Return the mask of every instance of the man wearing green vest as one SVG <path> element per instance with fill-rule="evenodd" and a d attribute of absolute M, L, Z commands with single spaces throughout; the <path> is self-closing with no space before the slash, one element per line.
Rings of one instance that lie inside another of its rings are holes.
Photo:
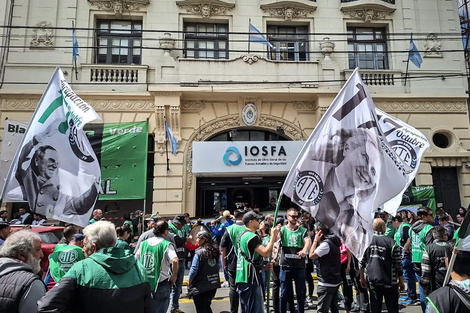
<path fill-rule="evenodd" d="M 416 277 L 419 283 L 421 279 L 421 264 L 422 256 L 426 246 L 434 241 L 431 230 L 434 222 L 434 216 L 431 208 L 422 205 L 417 212 L 418 220 L 412 226 L 409 232 L 410 237 L 408 241 L 405 245 L 405 251 L 409 251 L 411 246 L 411 249 L 413 267 L 416 273 Z M 419 287 L 420 299 L 422 311 L 425 312 L 426 304 L 425 306 L 426 298 L 422 287 L 420 283 Z"/>
<path fill-rule="evenodd" d="M 103 214 L 101 209 L 95 209 L 93 212 L 93 218 L 89 220 L 89 224 L 92 224 L 96 222 L 101 220 Z"/>
<path fill-rule="evenodd" d="M 230 225 L 222 237 L 220 246 L 222 251 L 221 253 L 223 265 L 225 270 L 228 274 L 230 291 L 229 290 L 230 308 L 230 313 L 238 313 L 239 305 L 239 295 L 237 291 L 235 280 L 236 280 L 236 272 L 238 248 L 238 236 L 246 230 L 246 226 L 243 222 L 243 217 L 245 213 L 244 209 L 236 209 L 234 212 L 234 216 L 236 220 L 235 224 Z"/>
<path fill-rule="evenodd" d="M 311 244 L 311 239 L 307 232 L 307 229 L 298 225 L 299 217 L 299 211 L 294 208 L 288 208 L 286 217 L 289 223 L 282 227 L 280 232 L 281 236 L 280 280 L 281 284 L 280 312 L 285 313 L 287 309 L 287 304 L 294 296 L 293 291 L 292 280 L 294 280 L 296 289 L 297 301 L 297 312 L 304 313 L 305 297 L 306 257 Z"/>
<path fill-rule="evenodd" d="M 243 221 L 246 227 L 246 231 L 240 234 L 237 262 L 236 282 L 241 304 L 241 313 L 264 313 L 261 285 L 262 284 L 260 271 L 262 270 L 263 266 L 262 258 L 270 256 L 274 243 L 278 236 L 280 229 L 280 225 L 272 228 L 270 241 L 266 247 L 261 244 L 261 239 L 256 233 L 259 227 L 261 217 L 252 210 L 244 214 Z"/>
<path fill-rule="evenodd" d="M 169 232 L 173 235 L 175 243 L 176 252 L 179 260 L 179 267 L 176 281 L 171 290 L 170 303 L 171 301 L 171 313 L 185 313 L 179 309 L 179 298 L 181 293 L 184 276 L 186 252 L 186 248 L 185 246 L 188 240 L 185 230 L 184 226 L 186 223 L 185 214 L 177 214 L 174 218 L 169 224 Z"/>
<path fill-rule="evenodd" d="M 156 223 L 154 230 L 155 237 L 150 238 L 142 242 L 138 251 L 136 252 L 135 257 L 144 265 L 153 295 L 157 313 L 166 313 L 168 309 L 170 301 L 170 289 L 175 283 L 177 279 L 179 262 L 175 249 L 172 243 L 165 238 L 168 236 L 169 228 L 167 221 L 161 220 Z"/>

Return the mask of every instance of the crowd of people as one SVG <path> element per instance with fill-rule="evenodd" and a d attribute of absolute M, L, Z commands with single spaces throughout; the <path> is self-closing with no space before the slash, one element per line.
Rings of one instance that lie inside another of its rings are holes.
<path fill-rule="evenodd" d="M 201 220 L 191 221 L 189 214 L 178 214 L 169 220 L 155 215 L 144 220 L 140 211 L 123 216 L 124 222 L 118 226 L 103 219 L 103 211 L 95 209 L 87 227 L 81 228 L 71 224 L 64 227 L 63 237 L 49 256 L 49 268 L 41 274 L 41 260 L 43 256 L 40 237 L 29 229 L 11 232 L 6 214 L 0 213 L 0 312 L 86 312 L 123 311 L 184 313 L 179 306 L 185 272 L 189 270 L 187 296 L 191 298 L 198 313 L 212 312 L 211 304 L 219 287 L 229 287 L 230 313 L 264 313 L 267 303 L 272 304 L 272 312 L 303 312 L 309 308 L 321 313 L 337 313 L 341 307 L 347 312 L 380 313 L 384 301 L 389 313 L 399 312 L 399 305 L 421 305 L 423 312 L 470 312 L 470 251 L 457 251 L 451 282 L 446 286 L 444 279 L 457 238 L 458 228 L 465 218 L 467 210 L 460 208 L 456 218 L 457 222 L 441 207 L 434 212 L 424 205 L 415 212 L 403 210 L 393 217 L 381 209 L 377 211 L 373 224 L 374 236 L 363 257 L 356 258 L 327 225 L 317 221 L 307 212 L 290 207 L 283 218 L 274 219 L 273 214 L 262 214 L 258 207 L 237 208 L 233 213 L 222 208 L 217 217 L 207 222 Z M 315 292 L 313 276 L 315 271 L 318 280 L 317 303 L 313 301 Z M 356 289 L 356 302 L 352 289 Z M 219 273 L 223 273 L 223 284 Z M 272 283 L 272 294 L 268 291 Z"/>

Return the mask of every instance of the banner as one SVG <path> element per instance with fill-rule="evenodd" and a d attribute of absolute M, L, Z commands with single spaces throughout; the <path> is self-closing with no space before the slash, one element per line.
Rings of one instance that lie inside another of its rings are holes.
<path fill-rule="evenodd" d="M 358 70 L 356 69 L 330 106 L 302 149 L 287 177 L 281 191 L 304 210 L 308 211 L 318 220 L 330 228 L 347 246 L 355 256 L 361 258 L 365 250 L 369 245 L 373 234 L 372 227 L 374 213 L 378 207 L 401 192 L 407 185 L 413 170 L 401 160 L 389 144 L 380 127 L 373 101 L 361 79 Z"/>
<path fill-rule="evenodd" d="M 421 206 L 426 206 L 430 208 L 435 212 L 436 208 L 436 203 L 434 190 L 434 186 L 411 186 L 403 193 L 399 211 L 404 210 L 410 210 L 417 214 L 417 209 Z M 415 209 L 411 209 L 409 208 L 415 207 Z"/>
<path fill-rule="evenodd" d="M 80 226 L 86 226 L 92 210 L 98 197 L 100 177 L 100 170 L 98 162 L 89 142 L 82 129 L 85 124 L 99 117 L 91 106 L 75 94 L 66 81 L 60 68 L 56 69 L 35 111 L 10 168 L 2 194 L 3 201 L 18 202 L 28 201 L 31 211 L 59 220 L 76 224 Z"/>
<path fill-rule="evenodd" d="M 103 124 L 89 124 L 85 126 L 85 131 L 94 150 L 101 166 L 102 192 L 100 193 L 99 200 L 115 200 L 144 199 L 146 195 L 147 155 L 148 151 L 148 121 L 142 122 L 115 123 Z"/>
<path fill-rule="evenodd" d="M 0 157 L 0 191 L 3 190 L 4 184 L 10 167 L 15 156 L 15 154 L 25 133 L 28 126 L 28 122 L 13 121 L 9 120 L 5 120 L 4 131 Z"/>
<path fill-rule="evenodd" d="M 430 146 L 428 139 L 419 131 L 402 121 L 376 108 L 377 117 L 379 121 L 379 125 L 383 132 L 383 133 L 389 144 L 394 150 L 400 158 L 411 170 L 408 176 L 408 182 L 405 188 L 396 196 L 392 199 L 386 202 L 383 206 L 384 210 L 393 216 L 395 216 L 398 208 L 402 201 L 402 196 L 415 177 L 418 171 L 421 159 L 424 153 Z"/>

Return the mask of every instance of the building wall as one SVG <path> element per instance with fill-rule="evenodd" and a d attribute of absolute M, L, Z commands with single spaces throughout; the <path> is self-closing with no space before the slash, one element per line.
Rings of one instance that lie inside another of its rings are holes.
<path fill-rule="evenodd" d="M 466 206 L 470 201 L 470 171 L 465 165 L 469 160 L 470 137 L 468 123 L 465 71 L 456 0 L 396 0 L 394 4 L 379 0 L 361 0 L 343 3 L 338 0 L 319 1 L 299 0 L 212 0 L 208 1 L 182 0 L 98 1 L 60 0 L 15 0 L 13 26 L 20 26 L 12 30 L 8 60 L 2 70 L 6 75 L 0 91 L 0 128 L 3 128 L 5 118 L 28 121 L 55 67 L 59 66 L 68 73 L 67 78 L 76 92 L 95 107 L 104 123 L 150 119 L 149 131 L 155 135 L 155 157 L 153 211 L 165 215 L 186 212 L 194 214 L 197 178 L 191 173 L 191 143 L 196 140 L 205 140 L 218 133 L 243 126 L 241 111 L 246 101 L 255 101 L 260 116 L 254 127 L 274 131 L 281 125 L 291 140 L 306 140 L 352 70 L 348 69 L 347 27 L 385 27 L 390 36 L 387 45 L 389 60 L 389 70 L 362 70 L 377 107 L 399 118 L 422 131 L 431 140 L 436 131 L 445 133 L 451 141 L 449 148 L 441 149 L 432 144 L 425 156 L 416 179 L 418 185 L 432 184 L 431 167 L 457 167 L 461 201 Z M 97 19 L 142 19 L 143 33 L 142 65 L 104 65 L 94 63 L 94 29 Z M 253 25 L 265 33 L 268 25 L 303 25 L 308 27 L 310 60 L 300 62 L 268 60 L 265 45 L 252 43 L 248 54 L 247 32 L 250 17 Z M 185 22 L 228 22 L 230 57 L 224 60 L 186 59 L 183 54 L 184 40 L 182 30 Z M 92 70 L 138 71 L 138 81 L 130 83 L 103 83 L 93 80 Z M 169 155 L 171 171 L 167 171 L 163 117 L 168 119 L 169 124 L 180 143 L 176 156 Z M 420 69 L 409 63 L 409 79 L 405 82 L 410 32 L 413 34 L 424 61 Z M 79 45 L 78 80 L 72 68 L 72 20 L 75 24 Z M 0 8 L 0 20 L 6 24 L 10 1 Z M 334 51 L 330 54 L 320 46 L 329 41 L 335 44 Z M 390 77 L 394 79 L 377 81 L 374 77 Z M 212 6 L 208 14 L 203 9 L 204 4 Z M 438 80 L 427 77 L 438 74 L 444 78 Z M 170 46 L 164 49 L 165 41 Z"/>

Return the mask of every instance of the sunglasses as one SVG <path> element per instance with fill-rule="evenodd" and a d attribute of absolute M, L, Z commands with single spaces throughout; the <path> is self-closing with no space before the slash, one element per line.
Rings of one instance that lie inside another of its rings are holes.
<path fill-rule="evenodd" d="M 299 215 L 287 215 L 294 219 L 298 219 L 299 217 Z"/>

